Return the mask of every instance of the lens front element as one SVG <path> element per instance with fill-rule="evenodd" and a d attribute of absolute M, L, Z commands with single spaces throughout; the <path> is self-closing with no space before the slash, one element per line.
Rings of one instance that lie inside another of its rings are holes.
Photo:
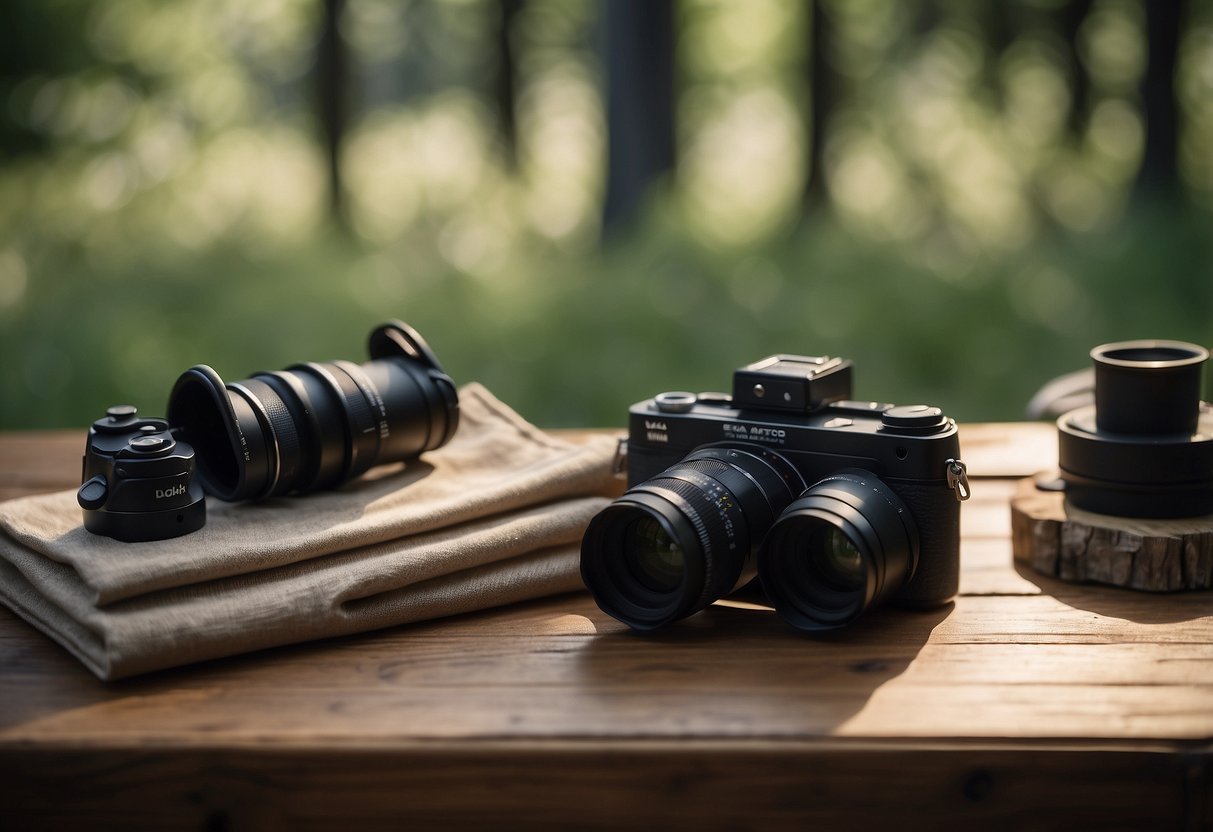
<path fill-rule="evenodd" d="M 683 550 L 652 516 L 643 515 L 632 521 L 624 531 L 622 541 L 628 566 L 633 578 L 654 592 L 671 592 L 681 583 L 685 568 L 685 556 Z"/>
<path fill-rule="evenodd" d="M 816 565 L 823 581 L 833 588 L 842 591 L 849 591 L 862 587 L 866 580 L 866 568 L 859 550 L 846 534 L 838 528 L 827 525 L 820 526 L 809 543 L 808 561 Z"/>

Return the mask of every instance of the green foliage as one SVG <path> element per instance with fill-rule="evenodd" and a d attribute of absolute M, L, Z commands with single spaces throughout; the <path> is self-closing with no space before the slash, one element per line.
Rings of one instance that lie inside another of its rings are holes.
<path fill-rule="evenodd" d="M 723 253 L 694 242 L 668 218 L 654 217 L 645 231 L 597 253 L 568 253 L 539 242 L 520 252 L 490 280 L 454 270 L 419 244 L 375 249 L 330 237 L 271 253 L 229 243 L 201 253 L 109 267 L 57 250 L 33 267 L 20 309 L 5 316 L 0 342 L 0 422 L 5 428 L 82 426 L 109 403 L 132 402 L 148 413 L 161 413 L 175 375 L 194 363 L 209 363 L 230 380 L 304 360 L 365 357 L 364 337 L 376 323 L 400 316 L 424 333 L 457 381 L 481 380 L 529 418 L 543 425 L 621 425 L 629 403 L 665 389 L 728 390 L 732 368 L 773 352 L 829 353 L 856 360 L 856 395 L 899 402 L 929 401 L 964 420 L 1014 420 L 1036 388 L 1052 376 L 1087 365 L 1086 352 L 1097 343 L 1136 337 L 1166 337 L 1213 343 L 1212 245 L 1205 225 L 1187 216 L 1155 214 L 1116 229 L 1056 240 L 1001 258 L 932 258 L 932 251 L 901 245 L 874 245 L 823 221 L 765 246 Z"/>
<path fill-rule="evenodd" d="M 1079 108 L 1055 5 L 1035 1 L 1010 4 L 1018 28 L 1001 48 L 986 36 L 986 7 L 827 2 L 840 90 L 824 151 L 830 205 L 804 213 L 807 7 L 787 0 L 740 4 L 687 0 L 680 7 L 679 169 L 630 232 L 601 243 L 597 237 L 606 155 L 594 1 L 528 0 L 511 36 L 517 51 L 517 167 L 504 160 L 490 95 L 499 5 L 490 0 L 443 4 L 350 0 L 342 31 L 361 72 L 361 101 L 341 156 L 351 235 L 334 233 L 326 217 L 326 165 L 310 110 L 317 4 L 306 0 L 14 1 L 0 31 L 0 402 L 0 428 L 80 427 L 117 401 L 160 414 L 175 376 L 200 361 L 232 379 L 302 361 L 364 357 L 364 337 L 375 324 L 399 316 L 424 332 L 457 381 L 479 380 L 540 425 L 622 425 L 628 404 L 665 389 L 727 390 L 733 368 L 773 352 L 832 353 L 856 360 L 856 395 L 900 402 L 929 401 L 964 420 L 1014 419 L 1045 380 L 1084 365 L 1097 343 L 1145 336 L 1213 342 L 1213 159 L 1212 6 L 1192 3 L 1175 82 L 1185 117 L 1181 166 L 1191 204 L 1125 206 L 1141 156 L 1145 124 L 1137 91 L 1145 45 L 1141 6 L 1133 0 L 1099 0 L 1076 34 L 1089 85 Z"/>

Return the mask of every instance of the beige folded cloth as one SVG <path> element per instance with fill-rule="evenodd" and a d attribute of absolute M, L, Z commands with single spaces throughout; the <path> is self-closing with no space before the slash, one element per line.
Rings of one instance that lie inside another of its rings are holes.
<path fill-rule="evenodd" d="M 610 472 L 615 440 L 604 434 L 575 444 L 556 439 L 528 424 L 478 384 L 460 390 L 461 422 L 453 441 L 413 462 L 378 468 L 337 491 L 233 505 L 208 498 L 207 526 L 180 539 L 126 544 L 84 531 L 74 490 L 0 503 L 0 600 L 73 653 L 100 678 L 109 679 L 272 646 L 356 632 L 491 607 L 581 588 L 577 548 L 587 522 L 621 486 Z"/>

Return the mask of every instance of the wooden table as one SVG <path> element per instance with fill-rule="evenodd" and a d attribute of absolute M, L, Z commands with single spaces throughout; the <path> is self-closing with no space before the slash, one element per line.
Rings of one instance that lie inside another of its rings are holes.
<path fill-rule="evenodd" d="M 1213 592 L 1160 595 L 1061 583 L 1012 566 L 1007 502 L 1016 478 L 1054 463 L 1053 429 L 1044 425 L 971 425 L 961 429 L 975 497 L 964 507 L 961 595 L 952 606 L 923 614 L 882 608 L 836 635 L 808 636 L 788 630 L 769 612 L 720 605 L 652 637 L 633 636 L 581 594 L 464 617 L 251 654 L 113 683 L 100 683 L 67 653 L 5 609 L 0 614 L 0 828 L 129 827 L 221 829 L 380 826 L 420 829 L 458 826 L 615 829 L 658 827 L 804 829 L 814 824 L 934 827 L 940 819 L 975 827 L 1210 829 L 1213 818 Z M 35 433 L 0 436 L 0 497 L 76 485 L 81 434 Z"/>

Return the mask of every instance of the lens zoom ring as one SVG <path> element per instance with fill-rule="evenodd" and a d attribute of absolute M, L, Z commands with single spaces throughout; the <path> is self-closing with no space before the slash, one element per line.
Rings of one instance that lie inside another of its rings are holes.
<path fill-rule="evenodd" d="M 697 470 L 711 475 L 712 473 L 729 467 L 727 464 L 718 460 L 702 459 L 688 459 L 678 465 L 679 470 Z"/>
<path fill-rule="evenodd" d="M 372 430 L 377 421 L 361 389 L 342 367 L 341 374 L 333 373 L 333 377 L 337 380 L 344 398 L 347 416 L 355 437 Z"/>

